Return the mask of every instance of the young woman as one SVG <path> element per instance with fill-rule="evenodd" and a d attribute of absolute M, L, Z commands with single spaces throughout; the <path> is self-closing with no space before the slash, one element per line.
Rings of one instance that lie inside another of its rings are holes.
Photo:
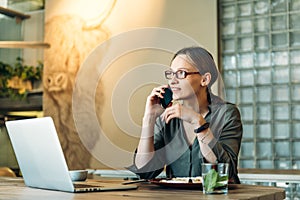
<path fill-rule="evenodd" d="M 165 167 L 167 177 L 188 177 L 201 176 L 201 162 L 220 163 L 229 163 L 229 172 L 230 182 L 235 183 L 240 183 L 237 173 L 238 156 L 242 137 L 242 125 L 239 111 L 235 105 L 224 101 L 220 98 L 212 94 L 211 87 L 218 77 L 218 72 L 211 54 L 201 47 L 190 47 L 182 49 L 175 54 L 173 58 L 169 69 L 165 71 L 165 76 L 169 83 L 153 89 L 147 100 L 143 119 L 141 136 L 134 160 L 135 164 L 129 168 L 143 178 L 150 179 L 156 177 Z M 165 109 L 160 105 L 160 99 L 164 98 L 165 88 L 170 88 L 173 93 L 173 104 Z"/>

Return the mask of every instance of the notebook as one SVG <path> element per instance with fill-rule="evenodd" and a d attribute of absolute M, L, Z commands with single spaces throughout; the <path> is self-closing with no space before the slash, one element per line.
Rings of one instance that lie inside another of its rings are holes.
<path fill-rule="evenodd" d="M 62 150 L 54 123 L 51 117 L 44 117 L 40 118 L 36 118 L 10 121 L 6 121 L 6 126 L 20 169 L 22 173 L 25 184 L 30 187 L 53 190 L 72 192 L 103 191 L 137 189 L 137 185 L 126 185 L 110 183 L 98 182 L 94 181 L 90 183 L 89 180 L 80 183 L 78 188 L 75 183 L 72 182 L 64 155 Z"/>

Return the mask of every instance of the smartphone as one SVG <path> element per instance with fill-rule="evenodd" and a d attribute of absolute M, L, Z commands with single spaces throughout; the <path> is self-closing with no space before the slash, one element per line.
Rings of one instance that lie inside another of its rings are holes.
<path fill-rule="evenodd" d="M 165 107 L 165 109 L 171 105 L 172 105 L 172 99 L 173 101 L 172 97 L 173 93 L 171 89 L 170 88 L 166 88 L 164 89 L 165 93 L 163 94 L 164 98 L 160 98 L 160 104 L 161 104 L 164 109 Z"/>

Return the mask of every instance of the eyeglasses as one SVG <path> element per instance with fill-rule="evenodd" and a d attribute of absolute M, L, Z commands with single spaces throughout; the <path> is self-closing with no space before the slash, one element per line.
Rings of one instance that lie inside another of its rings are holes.
<path fill-rule="evenodd" d="M 165 73 L 165 78 L 170 80 L 171 79 L 175 76 L 177 79 L 185 79 L 188 75 L 195 74 L 201 74 L 198 72 L 188 72 L 181 70 L 177 70 L 179 71 L 174 72 L 170 70 L 166 70 Z"/>

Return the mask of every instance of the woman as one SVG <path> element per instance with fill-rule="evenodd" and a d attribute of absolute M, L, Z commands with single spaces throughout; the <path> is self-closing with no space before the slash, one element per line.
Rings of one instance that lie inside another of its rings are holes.
<path fill-rule="evenodd" d="M 165 71 L 165 76 L 169 83 L 153 89 L 147 100 L 143 119 L 141 136 L 135 156 L 134 160 L 135 164 L 129 168 L 143 178 L 150 179 L 155 177 L 162 172 L 165 166 L 167 177 L 188 177 L 201 176 L 201 162 L 220 163 L 229 163 L 229 172 L 230 182 L 235 183 L 240 183 L 237 173 L 238 156 L 240 148 L 242 133 L 242 126 L 239 111 L 235 105 L 225 102 L 220 98 L 212 94 L 211 87 L 218 77 L 218 72 L 211 54 L 201 47 L 189 47 L 178 51 L 174 56 L 171 63 L 170 69 Z M 173 104 L 165 109 L 160 104 L 160 99 L 164 97 L 165 90 L 168 86 L 173 92 Z"/>

